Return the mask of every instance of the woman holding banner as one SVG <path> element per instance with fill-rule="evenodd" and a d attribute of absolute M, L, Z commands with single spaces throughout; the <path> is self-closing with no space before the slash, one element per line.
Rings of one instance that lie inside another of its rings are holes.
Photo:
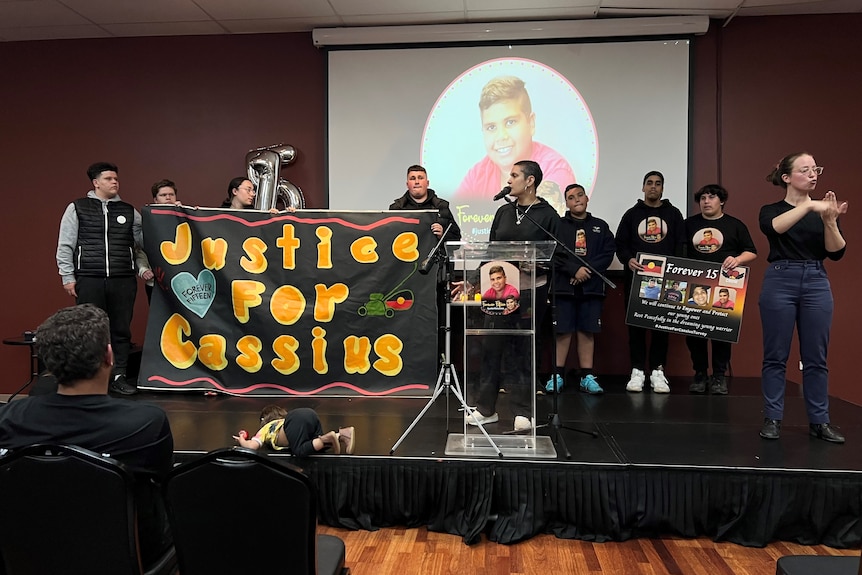
<path fill-rule="evenodd" d="M 828 191 L 820 201 L 811 197 L 824 168 L 817 166 L 811 154 L 802 152 L 785 156 L 767 177 L 767 181 L 786 190 L 784 200 L 761 207 L 759 219 L 760 227 L 769 242 L 768 266 L 759 299 L 763 336 L 762 388 L 764 399 L 764 423 L 759 435 L 767 439 L 778 439 L 783 415 L 786 366 L 795 325 L 799 337 L 803 372 L 803 391 L 811 436 L 834 443 L 844 443 L 845 439 L 830 423 L 828 405 L 828 381 L 827 354 L 833 310 L 833 299 L 823 260 L 840 260 L 845 253 L 846 243 L 839 226 L 839 215 L 847 212 L 847 202 L 839 203 L 834 192 Z"/>

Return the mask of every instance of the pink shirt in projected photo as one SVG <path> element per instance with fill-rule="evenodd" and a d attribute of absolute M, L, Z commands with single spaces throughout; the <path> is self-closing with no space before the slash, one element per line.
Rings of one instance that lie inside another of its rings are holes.
<path fill-rule="evenodd" d="M 468 171 L 454 195 L 457 199 L 480 198 L 490 200 L 501 190 L 505 183 L 501 183 L 501 176 L 499 167 L 486 156 Z M 543 181 L 555 182 L 559 186 L 561 193 L 567 185 L 577 182 L 572 169 L 566 160 L 557 152 L 551 148 L 538 142 L 534 141 L 532 145 L 533 154 L 530 159 L 538 163 L 543 173 Z"/>

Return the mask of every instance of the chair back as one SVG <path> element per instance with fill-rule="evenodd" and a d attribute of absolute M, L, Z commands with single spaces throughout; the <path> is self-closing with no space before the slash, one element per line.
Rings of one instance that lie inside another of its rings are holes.
<path fill-rule="evenodd" d="M 296 467 L 244 449 L 221 449 L 179 466 L 170 473 L 165 482 L 165 499 L 175 544 L 180 573 L 187 575 L 222 573 L 284 573 L 313 575 L 317 573 L 317 513 L 316 492 L 310 480 Z M 341 542 L 341 566 L 345 551 Z"/>
<path fill-rule="evenodd" d="M 99 575 L 140 575 L 142 571 L 137 545 L 134 491 L 134 477 L 117 461 L 79 447 L 67 446 L 35 445 L 14 451 L 0 460 L 0 491 L 4 498 L 0 515 L 0 552 L 8 575 L 57 573 Z"/>

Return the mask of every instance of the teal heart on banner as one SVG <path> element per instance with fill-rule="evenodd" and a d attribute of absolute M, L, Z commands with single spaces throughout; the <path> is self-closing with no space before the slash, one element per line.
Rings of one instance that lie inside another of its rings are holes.
<path fill-rule="evenodd" d="M 213 302 L 216 291 L 215 275 L 209 270 L 204 269 L 196 277 L 188 272 L 181 272 L 171 279 L 171 288 L 178 300 L 189 310 L 201 318 L 205 316 Z"/>

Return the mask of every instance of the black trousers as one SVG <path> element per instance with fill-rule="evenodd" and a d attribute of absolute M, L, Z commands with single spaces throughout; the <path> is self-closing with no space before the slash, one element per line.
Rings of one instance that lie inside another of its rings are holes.
<path fill-rule="evenodd" d="M 496 412 L 496 404 L 501 384 L 510 392 L 510 406 L 514 416 L 522 416 L 530 418 L 532 414 L 532 397 L 535 385 L 532 378 L 532 362 L 533 350 L 530 345 L 530 337 L 523 335 L 485 335 L 482 344 L 482 364 L 479 382 L 479 395 L 476 406 L 482 415 L 491 415 Z M 485 328 L 528 330 L 530 326 L 531 316 L 535 315 L 536 331 L 540 327 L 547 309 L 548 284 L 535 288 L 535 305 L 529 297 L 530 292 L 527 288 L 521 292 L 520 313 L 504 316 L 491 316 L 486 321 Z M 535 343 L 538 347 L 538 336 Z"/>
<path fill-rule="evenodd" d="M 76 285 L 77 299 L 77 304 L 90 303 L 104 310 L 110 318 L 111 343 L 114 354 L 114 374 L 125 374 L 131 345 L 131 324 L 137 290 L 137 280 L 136 276 L 101 278 L 87 277 L 78 277 Z"/>
<path fill-rule="evenodd" d="M 630 360 L 631 367 L 647 372 L 647 333 L 651 332 L 651 338 L 649 346 L 649 367 L 653 370 L 666 364 L 668 351 L 668 332 L 647 329 L 642 327 L 628 326 Z M 626 268 L 624 283 L 624 290 L 627 304 L 630 297 L 632 282 L 634 274 Z"/>
<path fill-rule="evenodd" d="M 712 352 L 712 365 L 713 375 L 719 376 L 725 374 L 729 365 L 731 357 L 731 343 L 723 341 L 687 336 L 685 341 L 690 352 L 693 368 L 695 372 L 707 373 L 709 367 L 708 348 L 709 342 L 711 342 Z"/>

